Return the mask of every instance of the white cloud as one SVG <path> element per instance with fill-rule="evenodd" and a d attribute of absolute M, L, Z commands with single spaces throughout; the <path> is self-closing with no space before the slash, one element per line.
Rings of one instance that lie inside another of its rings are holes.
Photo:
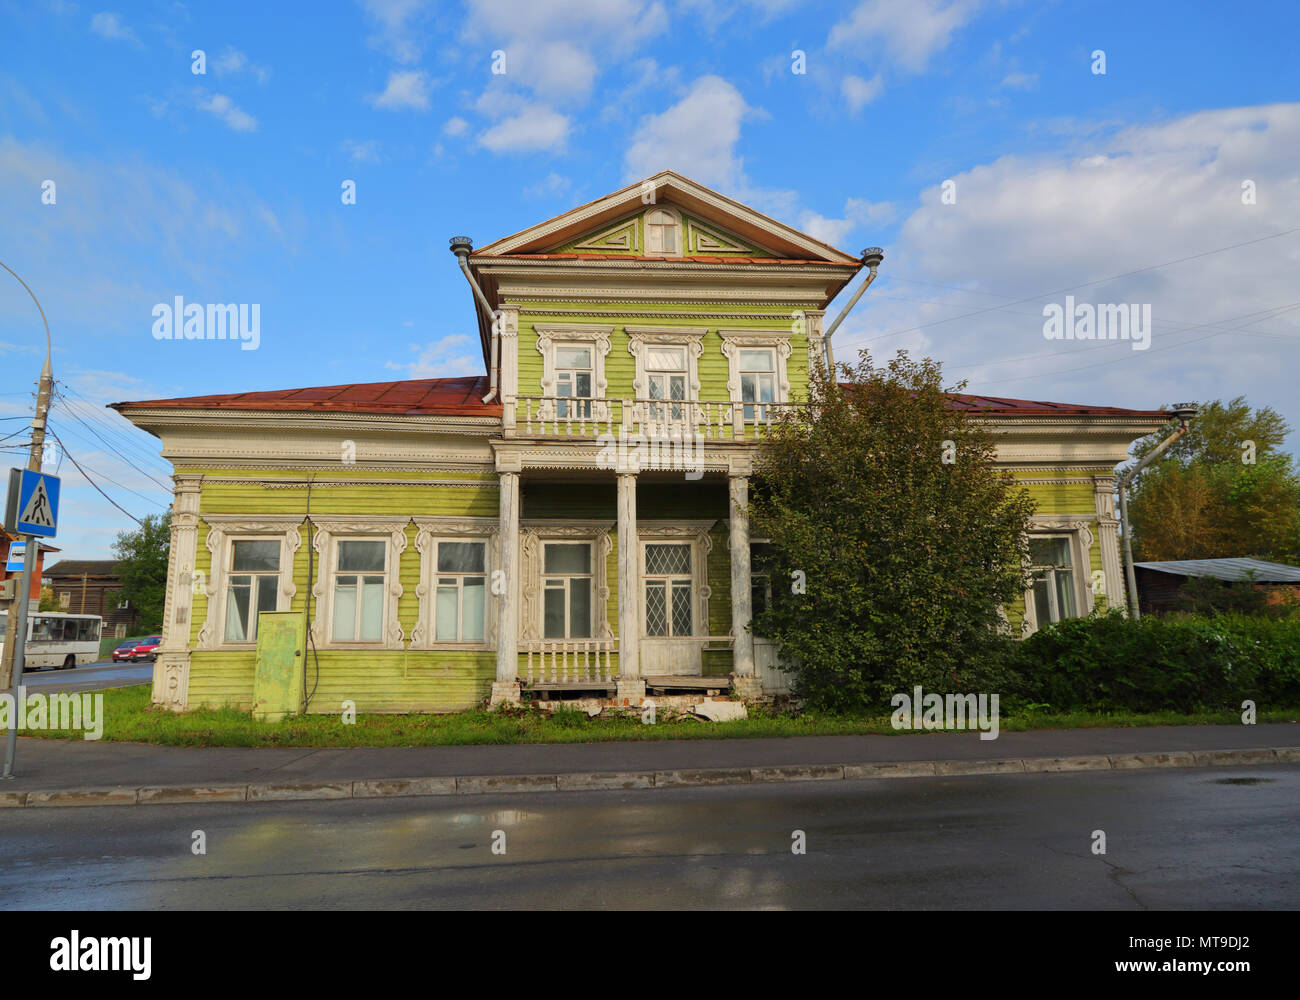
<path fill-rule="evenodd" d="M 1037 88 L 1039 80 L 1038 74 L 1018 72 L 1011 72 L 1006 74 L 1001 82 L 1000 87 L 1007 89 L 1032 90 Z"/>
<path fill-rule="evenodd" d="M 209 99 L 200 99 L 197 106 L 201 110 L 208 111 L 224 121 L 229 128 L 236 131 L 254 131 L 257 127 L 257 122 L 255 118 L 237 107 L 228 96 L 221 94 L 213 94 Z"/>
<path fill-rule="evenodd" d="M 505 153 L 562 150 L 566 142 L 572 125 L 569 118 L 544 105 L 532 105 L 491 127 L 480 135 L 478 141 L 479 145 L 495 153 Z"/>
<path fill-rule="evenodd" d="M 849 107 L 851 113 L 855 114 L 863 107 L 878 97 L 883 89 L 883 81 L 880 74 L 876 74 L 870 81 L 855 75 L 849 75 L 844 78 L 841 85 L 841 91 Z"/>
<path fill-rule="evenodd" d="M 444 135 L 451 137 L 457 137 L 465 135 L 469 129 L 469 124 L 465 119 L 458 116 L 454 116 L 445 123 L 442 130 Z"/>
<path fill-rule="evenodd" d="M 415 355 L 415 360 L 408 362 L 385 361 L 385 367 L 392 370 L 404 372 L 407 378 L 416 379 L 451 377 L 483 374 L 483 361 L 477 342 L 466 334 L 451 334 L 423 345 L 411 344 L 408 349 Z"/>
<path fill-rule="evenodd" d="M 697 79 L 682 99 L 661 113 L 647 116 L 637 125 L 634 141 L 625 154 L 626 176 L 637 179 L 671 168 L 702 183 L 735 191 L 744 186 L 743 161 L 736 153 L 742 120 L 754 113 L 736 87 L 722 78 L 710 75 Z"/>
<path fill-rule="evenodd" d="M 923 69 L 933 55 L 947 47 L 954 33 L 973 18 L 981 7 L 981 0 L 862 0 L 849 17 L 832 28 L 828 40 L 828 48 L 852 51 L 877 52 L 905 69 L 916 72 Z"/>
<path fill-rule="evenodd" d="M 896 214 L 896 206 L 889 202 L 872 203 L 864 199 L 850 198 L 846 200 L 843 218 L 831 219 L 811 211 L 802 212 L 799 219 L 799 228 L 810 235 L 834 246 L 841 247 L 850 235 L 868 226 L 880 226 L 891 222 Z"/>
<path fill-rule="evenodd" d="M 133 30 L 122 21 L 121 15 L 114 12 L 98 12 L 92 18 L 90 24 L 90 30 L 95 34 L 107 40 L 120 41 L 126 41 L 136 45 L 141 45 L 140 40 Z"/>
<path fill-rule="evenodd" d="M 430 83 L 425 73 L 421 71 L 393 71 L 389 75 L 386 87 L 383 93 L 371 97 L 370 101 L 375 107 L 390 110 L 398 110 L 407 109 L 425 111 L 430 107 L 429 93 Z"/>
<path fill-rule="evenodd" d="M 410 64 L 419 61 L 423 47 L 423 32 L 419 26 L 428 14 L 432 6 L 429 0 L 360 0 L 361 7 L 376 29 L 368 41 L 372 46 L 380 49 L 399 63 Z"/>
<path fill-rule="evenodd" d="M 552 198 L 567 194 L 572 186 L 570 179 L 552 171 L 534 184 L 525 186 L 522 193 L 526 198 Z"/>
<path fill-rule="evenodd" d="M 1162 123 L 1091 136 L 1053 154 L 1003 157 L 954 175 L 956 203 L 943 204 L 937 179 L 904 224 L 880 271 L 882 279 L 836 337 L 836 353 L 843 358 L 865 343 L 879 359 L 902 346 L 940 358 L 949 376 L 970 378 L 972 391 L 999 395 L 1148 408 L 1180 398 L 1211 399 L 1246 392 L 1254 405 L 1294 406 L 1294 372 L 1300 369 L 1300 309 L 1261 319 L 1260 311 L 1296 303 L 1295 275 L 1300 272 L 1300 235 L 1293 234 L 1154 269 L 1139 270 L 1300 227 L 1300 103 L 1200 112 Z M 1043 307 L 1063 303 L 1069 293 L 1080 303 L 1151 304 L 1153 327 L 1150 349 L 1136 352 L 1126 342 L 1050 341 L 1043 336 Z M 1257 205 L 1242 204 L 1242 184 L 1249 179 L 1256 185 Z M 1230 328 L 1253 322 L 1244 332 L 1224 332 Z"/>
<path fill-rule="evenodd" d="M 252 63 L 244 53 L 232 47 L 228 46 L 211 64 L 214 71 L 218 76 L 236 75 L 246 72 L 255 77 L 259 83 L 265 83 L 270 74 L 270 70 L 266 67 Z"/>
<path fill-rule="evenodd" d="M 350 139 L 345 139 L 340 146 L 347 153 L 352 163 L 379 163 L 379 142 L 375 140 L 358 141 Z"/>

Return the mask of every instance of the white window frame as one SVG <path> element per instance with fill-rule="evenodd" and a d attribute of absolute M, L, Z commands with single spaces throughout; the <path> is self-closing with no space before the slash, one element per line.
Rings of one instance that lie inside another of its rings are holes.
<path fill-rule="evenodd" d="M 1051 520 L 1041 515 L 1031 521 L 1026 543 L 1027 554 L 1029 539 L 1063 538 L 1067 540 L 1074 585 L 1075 607 L 1075 617 L 1085 617 L 1093 610 L 1094 602 L 1091 591 L 1091 576 L 1092 572 L 1090 555 L 1093 542 L 1093 536 L 1088 522 L 1075 519 L 1063 520 Z M 1031 583 L 1024 592 L 1025 619 L 1028 626 L 1027 633 L 1031 634 L 1050 622 L 1040 618 Z M 1031 565 L 1026 554 L 1026 567 Z"/>
<path fill-rule="evenodd" d="M 607 571 L 608 559 L 613 547 L 612 534 L 616 522 L 609 520 L 584 520 L 531 519 L 521 522 L 520 553 L 523 585 L 519 613 L 521 639 L 552 642 L 585 640 L 544 640 L 544 608 L 545 596 L 544 545 L 548 543 L 585 543 L 591 545 L 592 561 L 592 617 L 591 628 L 593 640 L 614 638 L 607 611 L 610 594 Z"/>
<path fill-rule="evenodd" d="M 497 595 L 493 594 L 493 571 L 500 565 L 498 520 L 494 518 L 415 517 L 414 521 L 418 529 L 415 544 L 421 560 L 420 581 L 416 591 L 419 602 L 419 614 L 411 636 L 411 648 L 485 650 L 494 649 L 496 642 L 496 601 L 510 599 L 508 594 Z M 436 601 L 438 585 L 437 548 L 439 542 L 485 542 L 485 571 L 487 582 L 484 635 L 483 641 L 439 641 L 436 637 Z"/>
<path fill-rule="evenodd" d="M 641 543 L 642 553 L 641 598 L 645 613 L 645 623 L 643 629 L 647 638 L 664 639 L 684 638 L 699 635 L 695 594 L 696 579 L 695 566 L 697 556 L 691 539 L 652 539 Z M 690 563 L 690 571 L 686 573 L 649 573 L 646 555 L 649 545 L 668 546 L 679 546 L 686 549 Z M 665 615 L 668 631 L 666 635 L 651 635 L 648 631 L 649 590 L 652 583 L 663 585 L 665 600 Z M 682 581 L 686 583 L 690 597 L 691 630 L 684 635 L 676 632 L 674 624 L 675 604 L 673 595 L 677 585 Z"/>
<path fill-rule="evenodd" d="M 684 255 L 685 228 L 680 213 L 674 209 L 664 205 L 652 205 L 643 215 L 644 242 L 644 256 L 680 257 Z M 671 217 L 674 236 L 675 249 L 669 250 L 663 248 L 661 244 L 656 247 L 656 241 L 652 236 L 652 227 L 656 230 L 662 227 L 664 223 L 652 223 L 651 219 L 659 212 Z"/>
<path fill-rule="evenodd" d="M 405 530 L 410 519 L 357 516 L 348 518 L 312 518 L 316 529 L 312 545 L 316 554 L 317 576 L 312 589 L 315 614 L 311 627 L 312 638 L 318 649 L 403 649 L 403 636 L 398 609 L 403 590 L 400 580 L 401 556 L 407 545 Z M 385 568 L 383 631 L 379 641 L 333 641 L 334 594 L 333 585 L 337 570 L 338 546 L 334 543 L 340 540 L 382 540 L 387 543 Z"/>
<path fill-rule="evenodd" d="M 722 352 L 728 359 L 729 369 L 728 390 L 732 404 L 742 403 L 740 355 L 742 351 L 757 350 L 770 350 L 773 355 L 774 396 L 773 404 L 783 404 L 789 401 L 790 387 L 787 362 L 791 352 L 791 332 L 786 330 L 780 331 L 764 331 L 724 329 L 718 331 L 722 340 Z M 759 415 L 756 409 L 749 423 Z"/>
<path fill-rule="evenodd" d="M 233 567 L 234 546 L 236 542 L 273 540 L 273 536 L 266 534 L 250 534 L 241 532 L 227 535 L 223 538 L 224 552 L 223 566 L 227 567 L 221 583 L 222 616 L 216 623 L 220 631 L 221 644 L 227 647 L 256 646 L 256 622 L 250 623 L 254 638 L 243 640 L 231 640 L 226 637 L 226 624 L 229 607 L 230 579 L 235 576 L 266 576 L 275 575 L 277 579 L 277 599 L 275 611 L 286 610 L 282 591 L 284 572 L 285 544 L 281 537 L 278 568 L 276 573 L 235 571 Z M 254 609 L 256 595 L 254 590 L 250 595 L 250 616 L 255 617 Z"/>
<path fill-rule="evenodd" d="M 606 359 L 610 350 L 613 326 L 534 324 L 537 335 L 536 348 L 543 358 L 543 373 L 540 387 L 542 396 L 548 398 L 541 408 L 541 419 L 554 419 L 554 406 L 550 398 L 557 395 L 556 347 L 574 347 L 589 348 L 592 353 L 592 399 L 590 420 L 606 420 L 609 414 L 606 396 L 608 385 L 605 371 Z"/>
<path fill-rule="evenodd" d="M 277 537 L 281 540 L 279 581 L 277 593 L 277 610 L 288 610 L 296 593 L 293 570 L 295 558 L 302 541 L 302 514 L 250 516 L 243 515 L 203 514 L 202 519 L 209 527 L 205 543 L 210 553 L 209 566 L 205 576 L 195 572 L 191 585 L 196 596 L 206 597 L 206 615 L 197 637 L 196 648 L 204 650 L 246 650 L 255 648 L 257 642 L 226 643 L 224 633 L 226 610 L 228 569 L 233 551 L 229 543 L 232 539 L 247 540 L 266 540 Z M 125 610 L 120 603 L 119 610 Z"/>
<path fill-rule="evenodd" d="M 559 642 L 581 641 L 596 638 L 598 629 L 596 624 L 598 597 L 596 575 L 596 564 L 599 550 L 595 540 L 575 538 L 551 538 L 542 540 L 539 553 L 541 573 L 541 598 L 539 608 L 541 616 L 538 626 L 539 636 L 546 641 Z M 589 581 L 588 593 L 589 611 L 586 636 L 545 637 L 545 599 L 548 590 L 554 589 L 547 584 L 549 580 L 564 579 L 564 626 L 566 634 L 570 629 L 571 586 L 566 582 L 573 579 L 585 579 Z M 584 574 L 572 573 L 548 573 L 545 568 L 545 552 L 548 545 L 587 545 L 589 555 L 588 572 Z"/>
<path fill-rule="evenodd" d="M 637 558 L 639 629 L 640 637 L 657 641 L 692 638 L 697 639 L 708 636 L 710 627 L 709 608 L 711 589 L 708 583 L 708 556 L 712 549 L 713 540 L 711 534 L 716 520 L 648 520 L 637 523 Z M 646 609 L 644 583 L 647 577 L 646 566 L 646 545 L 651 544 L 666 544 L 689 543 L 691 548 L 693 615 L 692 624 L 693 636 L 648 636 L 646 630 Z"/>
<path fill-rule="evenodd" d="M 686 369 L 686 402 L 692 404 L 699 401 L 700 389 L 698 362 L 703 353 L 703 339 L 707 332 L 706 328 L 646 326 L 627 326 L 626 330 L 629 339 L 628 350 L 635 361 L 634 394 L 637 399 L 649 399 L 649 370 L 647 365 L 648 348 L 652 346 L 684 349 Z M 683 417 L 688 412 L 683 409 Z"/>

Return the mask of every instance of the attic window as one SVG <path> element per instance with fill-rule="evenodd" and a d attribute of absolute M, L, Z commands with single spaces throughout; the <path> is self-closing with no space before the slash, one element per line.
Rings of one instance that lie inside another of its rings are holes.
<path fill-rule="evenodd" d="M 647 213 L 645 219 L 647 253 L 651 255 L 677 255 L 681 253 L 680 222 L 674 213 L 661 209 L 654 209 Z"/>

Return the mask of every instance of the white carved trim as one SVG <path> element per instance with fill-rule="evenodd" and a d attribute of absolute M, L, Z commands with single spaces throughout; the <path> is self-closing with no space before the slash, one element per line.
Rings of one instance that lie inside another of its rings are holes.
<path fill-rule="evenodd" d="M 615 521 L 604 519 L 530 519 L 521 521 L 521 563 L 522 589 L 519 624 L 521 640 L 533 640 L 543 638 L 543 611 L 542 588 L 544 546 L 546 542 L 590 542 L 592 546 L 592 587 L 594 619 L 592 630 L 595 638 L 613 638 L 613 633 L 608 618 L 608 602 L 610 594 L 607 571 L 608 557 L 613 548 L 611 533 L 616 525 Z"/>
<path fill-rule="evenodd" d="M 741 386 L 739 364 L 739 357 L 741 349 L 760 348 L 772 348 L 775 356 L 775 403 L 789 402 L 790 386 L 786 363 L 792 352 L 791 343 L 792 330 L 755 330 L 719 329 L 719 334 L 722 340 L 721 351 L 727 357 L 729 365 L 728 388 L 732 402 L 741 402 Z"/>
<path fill-rule="evenodd" d="M 1079 616 L 1086 616 L 1094 609 L 1094 600 L 1091 588 L 1092 571 L 1091 550 L 1094 540 L 1091 528 L 1096 518 L 1082 518 L 1074 514 L 1040 514 L 1029 518 L 1029 537 L 1066 537 L 1069 543 L 1072 564 L 1076 606 Z M 1040 627 L 1031 585 L 1025 592 L 1025 617 L 1030 635 Z"/>
<path fill-rule="evenodd" d="M 695 596 L 697 617 L 693 623 L 693 635 L 706 636 L 710 634 L 709 606 L 712 591 L 708 583 L 708 558 L 713 546 L 712 531 L 718 520 L 692 520 L 675 521 L 653 520 L 637 521 L 637 601 L 640 636 L 646 638 L 646 611 L 644 595 L 646 570 L 645 559 L 646 544 L 682 541 L 691 543 L 692 573 L 692 585 Z"/>
<path fill-rule="evenodd" d="M 432 517 L 413 517 L 418 530 L 414 544 L 420 555 L 420 581 L 416 589 L 419 606 L 417 621 L 412 631 L 410 648 L 460 648 L 482 650 L 495 648 L 496 622 L 492 597 L 492 572 L 499 564 L 499 523 L 497 518 L 483 517 Z M 437 574 L 434 559 L 437 540 L 485 540 L 485 576 L 486 588 L 484 641 L 480 643 L 468 642 L 443 643 L 436 640 L 432 598 Z M 496 600 L 508 600 L 508 595 L 497 595 Z"/>
<path fill-rule="evenodd" d="M 312 640 L 318 648 L 402 649 L 403 635 L 398 612 L 398 604 L 403 591 L 400 581 L 400 558 L 407 545 L 405 530 L 409 520 L 369 516 L 313 518 L 315 533 L 313 542 L 318 564 L 317 578 L 312 588 L 316 610 L 311 626 Z M 385 635 L 383 642 L 332 642 L 333 604 L 329 583 L 333 577 L 337 563 L 337 546 L 332 542 L 341 536 L 381 538 L 385 536 L 388 543 L 385 596 Z"/>
<path fill-rule="evenodd" d="M 634 396 L 639 399 L 649 398 L 645 346 L 651 344 L 684 348 L 688 380 L 687 401 L 699 400 L 701 387 L 698 372 L 698 361 L 703 353 L 703 340 L 708 328 L 669 327 L 659 326 L 627 326 L 628 350 L 635 360 Z"/>
<path fill-rule="evenodd" d="M 563 345 L 591 347 L 593 356 L 593 400 L 604 400 L 608 385 L 605 373 L 605 360 L 610 351 L 613 326 L 603 326 L 580 324 L 533 324 L 537 335 L 536 348 L 543 359 L 543 376 L 541 382 L 541 395 L 547 397 L 555 396 L 556 378 L 555 347 Z M 606 403 L 596 401 L 593 405 L 594 419 L 606 419 Z M 544 420 L 552 418 L 549 403 L 542 406 Z"/>
<path fill-rule="evenodd" d="M 207 612 L 197 638 L 196 648 L 203 650 L 248 650 L 256 647 L 256 641 L 227 642 L 224 635 L 226 612 L 228 566 L 234 541 L 278 536 L 281 540 L 276 611 L 289 610 L 296 593 L 294 574 L 296 554 L 302 543 L 302 515 L 264 515 L 256 516 L 207 513 L 201 516 L 209 528 L 205 541 L 210 554 L 209 573 L 203 586 L 207 597 Z"/>

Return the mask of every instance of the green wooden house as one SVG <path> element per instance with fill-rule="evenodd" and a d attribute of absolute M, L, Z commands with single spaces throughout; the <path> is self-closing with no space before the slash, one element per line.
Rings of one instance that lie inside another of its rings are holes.
<path fill-rule="evenodd" d="M 294 611 L 306 626 L 307 711 L 336 713 L 346 700 L 362 711 L 443 711 L 519 699 L 523 690 L 585 692 L 637 702 L 646 692 L 734 686 L 748 696 L 784 688 L 776 650 L 748 627 L 767 582 L 752 572 L 747 500 L 756 447 L 776 414 L 804 399 L 811 365 L 825 356 L 824 313 L 864 262 L 672 172 L 667 171 L 474 251 L 467 240 L 453 240 L 481 337 L 486 375 L 119 403 L 115 409 L 159 438 L 176 474 L 164 639 L 156 664 L 153 701 L 171 708 L 253 704 L 258 665 L 258 613 Z M 956 395 L 951 405 L 976 409 L 999 434 L 999 460 L 1029 487 L 1038 503 L 1030 549 L 1039 573 L 1020 609 L 1030 626 L 1087 612 L 1099 601 L 1124 603 L 1112 485 L 1131 442 L 1164 424 L 1164 413 Z"/>

